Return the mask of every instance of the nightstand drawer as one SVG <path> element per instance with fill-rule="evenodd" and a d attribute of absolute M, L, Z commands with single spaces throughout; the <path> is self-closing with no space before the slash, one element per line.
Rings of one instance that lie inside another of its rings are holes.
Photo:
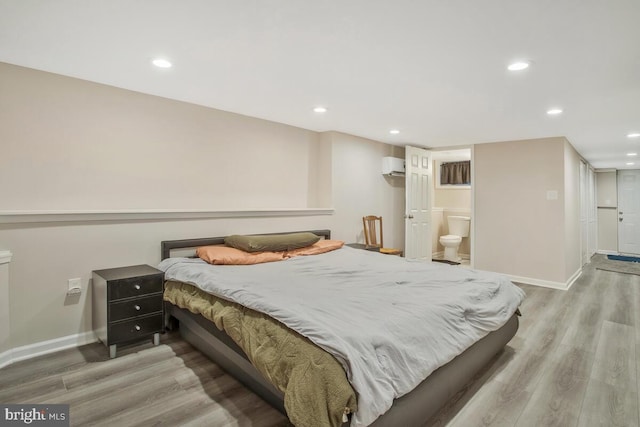
<path fill-rule="evenodd" d="M 142 316 L 162 311 L 163 305 L 162 295 L 160 294 L 122 301 L 109 304 L 109 317 L 110 321 L 118 321 L 138 316 Z"/>
<path fill-rule="evenodd" d="M 112 344 L 136 339 L 141 337 L 145 337 L 162 330 L 163 318 L 162 312 L 154 315 L 113 323 L 109 325 L 109 343 Z"/>
<path fill-rule="evenodd" d="M 162 275 L 150 275 L 148 276 L 134 277 L 110 282 L 109 291 L 109 300 L 113 301 L 121 299 L 145 295 L 153 293 L 158 293 L 163 291 L 163 282 Z"/>

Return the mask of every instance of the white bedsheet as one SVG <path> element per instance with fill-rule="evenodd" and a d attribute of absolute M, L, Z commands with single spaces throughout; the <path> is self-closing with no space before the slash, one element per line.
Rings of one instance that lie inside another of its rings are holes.
<path fill-rule="evenodd" d="M 396 257 L 346 247 L 326 254 L 293 258 L 286 261 L 247 266 L 212 266 L 198 259 L 169 258 L 159 264 L 167 279 L 190 283 L 207 292 L 269 315 L 306 337 L 333 355 L 343 366 L 358 398 L 358 411 L 352 418 L 351 426 L 366 426 L 389 409 L 395 399 L 409 392 L 436 369 L 445 364 L 490 332 L 499 328 L 508 321 L 524 298 L 525 293 L 502 275 L 435 263 L 412 262 Z"/>

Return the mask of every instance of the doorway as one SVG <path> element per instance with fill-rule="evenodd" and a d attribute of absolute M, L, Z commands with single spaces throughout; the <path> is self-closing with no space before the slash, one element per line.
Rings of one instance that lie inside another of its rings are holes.
<path fill-rule="evenodd" d="M 473 196 L 472 181 L 473 173 L 472 148 L 461 147 L 456 149 L 438 150 L 432 150 L 433 165 L 432 210 L 432 242 L 434 259 L 440 259 L 445 257 L 445 247 L 441 244 L 440 237 L 451 234 L 448 220 L 450 216 L 469 217 L 471 226 L 468 236 L 463 237 L 458 249 L 458 261 L 464 266 L 473 266 L 473 210 Z M 442 181 L 442 173 L 443 165 L 459 163 L 468 161 L 470 169 L 471 178 L 468 183 L 458 183 L 450 184 Z"/>
<path fill-rule="evenodd" d="M 618 200 L 618 252 L 636 255 L 640 255 L 640 170 L 619 170 L 617 174 Z"/>

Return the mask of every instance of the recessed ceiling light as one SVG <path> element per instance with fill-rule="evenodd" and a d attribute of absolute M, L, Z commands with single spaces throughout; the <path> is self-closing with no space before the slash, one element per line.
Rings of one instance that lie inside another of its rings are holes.
<path fill-rule="evenodd" d="M 506 68 L 511 71 L 520 71 L 525 69 L 529 67 L 530 63 L 526 61 L 519 61 L 511 64 Z"/>
<path fill-rule="evenodd" d="M 640 137 L 640 133 L 630 133 L 626 136 L 629 138 L 636 138 Z"/>
<path fill-rule="evenodd" d="M 391 134 L 396 135 L 400 133 L 401 132 L 397 129 L 393 129 L 388 132 Z"/>
<path fill-rule="evenodd" d="M 172 67 L 172 63 L 165 59 L 157 58 L 152 61 L 153 65 L 160 68 L 168 68 Z"/>
<path fill-rule="evenodd" d="M 317 113 L 325 113 L 327 111 L 326 107 L 318 106 L 313 109 L 313 111 Z"/>
<path fill-rule="evenodd" d="M 636 163 L 632 162 L 627 162 L 626 165 L 628 166 L 632 166 Z"/>
<path fill-rule="evenodd" d="M 550 115 L 558 115 L 562 113 L 563 111 L 563 110 L 558 108 L 554 108 L 547 111 L 547 114 Z"/>
<path fill-rule="evenodd" d="M 632 156 L 637 156 L 637 153 L 635 152 L 630 152 L 632 153 L 627 153 L 627 156 L 634 157 Z"/>

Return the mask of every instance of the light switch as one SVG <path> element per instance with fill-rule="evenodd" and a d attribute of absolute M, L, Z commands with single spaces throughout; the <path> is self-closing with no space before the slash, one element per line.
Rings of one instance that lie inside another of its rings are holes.
<path fill-rule="evenodd" d="M 557 200 L 558 198 L 558 191 L 556 190 L 548 190 L 546 196 L 547 200 Z"/>
<path fill-rule="evenodd" d="M 76 278 L 72 279 L 68 279 L 68 286 L 67 295 L 72 295 L 81 293 L 81 278 Z"/>

